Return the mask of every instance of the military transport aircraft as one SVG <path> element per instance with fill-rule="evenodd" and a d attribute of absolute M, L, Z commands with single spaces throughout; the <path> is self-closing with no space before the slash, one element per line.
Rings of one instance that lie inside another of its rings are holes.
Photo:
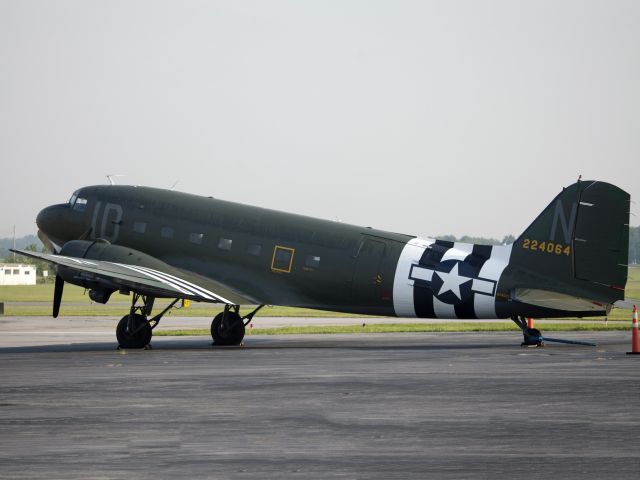
<path fill-rule="evenodd" d="M 117 324 L 116 335 L 121 348 L 144 348 L 150 344 L 153 329 L 167 311 L 182 299 L 223 304 L 225 309 L 212 320 L 211 332 L 215 345 L 240 345 L 246 326 L 263 305 L 293 306 L 341 312 L 390 316 L 452 319 L 511 318 L 523 331 L 525 344 L 540 344 L 543 338 L 538 330 L 527 328 L 526 317 L 598 316 L 607 314 L 617 302 L 623 301 L 627 277 L 630 195 L 614 185 L 596 181 L 579 181 L 564 189 L 513 244 L 497 246 L 467 244 L 417 237 L 302 216 L 168 190 L 136 186 L 105 185 L 85 187 L 75 191 L 67 203 L 45 207 L 37 217 L 40 238 L 52 249 L 51 254 L 14 250 L 20 254 L 45 260 L 57 266 L 52 316 L 58 316 L 65 281 L 86 288 L 92 301 L 105 304 L 114 292 L 131 295 L 131 309 Z M 152 316 L 155 298 L 173 298 L 168 307 Z M 240 314 L 240 305 L 253 307 L 249 314 Z"/>

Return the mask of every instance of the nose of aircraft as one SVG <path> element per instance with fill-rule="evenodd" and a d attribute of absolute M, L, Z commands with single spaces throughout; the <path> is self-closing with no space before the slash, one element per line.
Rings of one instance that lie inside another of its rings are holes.
<path fill-rule="evenodd" d="M 36 219 L 37 225 L 40 231 L 46 235 L 51 241 L 60 246 L 68 240 L 72 239 L 78 229 L 76 223 L 73 218 L 73 212 L 68 204 L 59 204 L 46 207 L 39 212 Z"/>
<path fill-rule="evenodd" d="M 38 214 L 36 219 L 36 223 L 39 229 L 48 235 L 50 235 L 55 226 L 61 219 L 60 205 L 53 205 L 45 208 L 41 210 Z"/>

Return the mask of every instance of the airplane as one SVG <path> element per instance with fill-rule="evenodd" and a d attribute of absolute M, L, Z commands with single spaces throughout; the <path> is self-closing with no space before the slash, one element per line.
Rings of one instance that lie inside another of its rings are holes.
<path fill-rule="evenodd" d="M 116 337 L 120 348 L 147 348 L 160 320 L 180 299 L 224 305 L 224 310 L 213 318 L 210 331 L 215 345 L 241 345 L 247 325 L 265 304 L 369 315 L 455 319 L 512 319 L 523 332 L 523 345 L 543 345 L 544 338 L 538 329 L 528 327 L 526 318 L 586 317 L 608 315 L 613 306 L 625 307 L 629 233 L 630 194 L 604 181 L 579 181 L 563 189 L 513 244 L 497 245 L 467 244 L 389 232 L 174 191 L 140 186 L 112 185 L 85 186 L 74 192 L 67 203 L 48 206 L 37 214 L 38 235 L 53 253 L 12 250 L 56 265 L 53 317 L 58 316 L 65 282 L 86 288 L 92 301 L 105 304 L 115 292 L 132 296 L 130 310 L 117 324 Z M 173 299 L 166 308 L 152 316 L 156 298 Z M 251 306 L 251 312 L 241 315 L 240 306 Z"/>

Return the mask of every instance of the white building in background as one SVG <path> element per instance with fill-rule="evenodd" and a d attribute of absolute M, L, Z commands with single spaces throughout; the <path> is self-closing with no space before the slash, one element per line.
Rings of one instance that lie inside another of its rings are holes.
<path fill-rule="evenodd" d="M 16 264 L 10 264 L 0 263 L 0 286 L 5 285 L 36 285 L 36 267 L 32 265 Z"/>

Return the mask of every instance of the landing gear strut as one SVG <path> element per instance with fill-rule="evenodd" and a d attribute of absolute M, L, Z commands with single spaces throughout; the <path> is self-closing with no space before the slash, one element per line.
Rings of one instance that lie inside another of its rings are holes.
<path fill-rule="evenodd" d="M 162 312 L 150 319 L 147 318 L 151 313 L 155 298 L 138 294 L 134 292 L 132 298 L 132 302 L 129 314 L 124 316 L 119 322 L 116 329 L 116 336 L 120 348 L 128 348 L 133 349 L 150 348 L 150 343 L 152 336 L 152 331 L 158 324 L 163 315 L 177 303 L 178 299 L 176 299 L 165 308 Z M 142 305 L 137 304 L 139 300 L 142 300 Z"/>
<path fill-rule="evenodd" d="M 213 340 L 213 344 L 217 346 L 236 346 L 241 344 L 245 334 L 245 328 L 251 321 L 253 317 L 264 305 L 259 306 L 248 315 L 241 317 L 239 313 L 240 305 L 225 305 L 224 311 L 215 316 L 211 324 L 211 333 Z"/>
<path fill-rule="evenodd" d="M 520 346 L 530 346 L 543 347 L 544 343 L 541 331 L 535 328 L 529 328 L 526 317 L 513 316 L 511 318 L 522 331 L 523 333 L 523 341 Z"/>
<path fill-rule="evenodd" d="M 520 316 L 514 316 L 510 318 L 522 330 L 524 338 L 520 346 L 530 346 L 543 347 L 545 342 L 551 342 L 568 344 L 577 345 L 596 346 L 596 343 L 561 339 L 543 336 L 539 330 L 535 328 L 529 328 L 526 317 Z"/>

